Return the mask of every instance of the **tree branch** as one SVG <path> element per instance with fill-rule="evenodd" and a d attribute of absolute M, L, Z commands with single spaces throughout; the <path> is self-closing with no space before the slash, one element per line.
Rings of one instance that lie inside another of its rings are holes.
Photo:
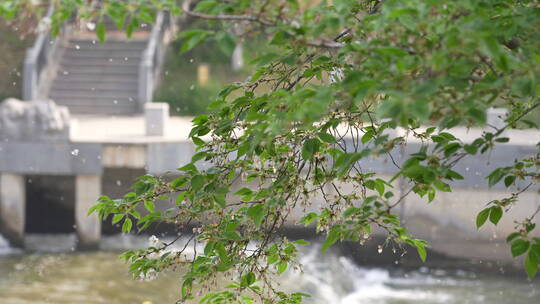
<path fill-rule="evenodd" d="M 537 103 L 533 105 L 523 112 L 523 113 L 513 120 L 505 125 L 505 126 L 499 129 L 497 129 L 497 131 L 495 134 L 495 136 L 497 136 L 501 134 L 506 129 L 513 124 L 517 122 L 525 116 L 535 109 L 540 106 L 540 102 L 537 102 Z"/>

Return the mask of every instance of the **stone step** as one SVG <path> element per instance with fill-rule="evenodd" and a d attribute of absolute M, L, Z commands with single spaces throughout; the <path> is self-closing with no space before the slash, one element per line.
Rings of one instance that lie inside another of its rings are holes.
<path fill-rule="evenodd" d="M 139 65 L 121 65 L 107 64 L 101 65 L 79 64 L 72 64 L 64 65 L 61 63 L 58 67 L 59 72 L 67 76 L 73 72 L 78 73 L 85 73 L 108 74 L 138 74 Z"/>
<path fill-rule="evenodd" d="M 138 74 L 134 75 L 127 74 L 117 75 L 119 74 L 111 75 L 107 74 L 85 73 L 69 73 L 65 75 L 61 72 L 57 76 L 53 82 L 53 86 L 56 83 L 70 83 L 77 82 L 96 83 L 96 84 L 105 82 L 116 83 L 130 83 L 137 82 L 138 78 Z"/>
<path fill-rule="evenodd" d="M 64 58 L 82 59 L 89 58 L 89 59 L 96 58 L 113 58 L 113 59 L 134 58 L 141 59 L 143 52 L 143 50 L 131 50 L 133 49 L 121 51 L 115 50 L 106 50 L 102 49 L 100 50 L 82 49 L 79 50 L 65 50 L 63 57 Z"/>
<path fill-rule="evenodd" d="M 52 90 L 49 95 L 54 100 L 58 99 L 67 100 L 65 99 L 84 100 L 101 100 L 105 103 L 113 103 L 116 101 L 117 104 L 120 100 L 124 100 L 127 102 L 133 102 L 137 97 L 137 91 L 116 91 L 112 92 L 108 91 L 87 91 L 73 90 L 69 91 L 63 90 Z"/>
<path fill-rule="evenodd" d="M 127 79 L 138 79 L 138 70 L 134 69 L 127 71 L 120 71 L 116 69 L 102 70 L 101 69 L 95 70 L 75 69 L 67 70 L 59 68 L 57 75 L 57 79 L 63 79 L 75 77 L 82 77 L 90 81 L 94 80 L 98 80 L 103 77 L 107 77 L 108 79 L 113 80 L 118 78 Z M 79 79 L 81 78 L 74 78 Z"/>
<path fill-rule="evenodd" d="M 134 41 L 130 40 L 124 41 L 108 41 L 103 43 L 99 42 L 94 42 L 94 40 L 69 40 L 64 47 L 68 50 L 74 51 L 93 50 L 109 50 L 116 51 L 137 50 L 142 51 L 146 48 L 147 44 L 147 40 L 138 40 Z"/>
<path fill-rule="evenodd" d="M 108 115 L 132 115 L 138 113 L 138 106 L 125 106 L 113 105 L 109 106 L 103 105 L 90 105 L 86 104 L 78 105 L 62 104 L 61 102 L 57 103 L 68 107 L 71 114 L 85 114 Z"/>
<path fill-rule="evenodd" d="M 124 56 L 116 56 L 116 54 L 109 54 L 106 56 L 95 56 L 91 57 L 87 56 L 64 56 L 61 58 L 60 65 L 90 65 L 94 66 L 96 65 L 119 66 L 139 66 L 141 59 L 140 55 L 136 57 L 134 56 L 130 57 Z"/>
<path fill-rule="evenodd" d="M 95 65 L 104 66 L 139 66 L 141 61 L 139 57 L 116 56 L 113 54 L 104 54 L 100 56 L 91 57 L 81 56 L 83 57 L 72 56 L 64 56 L 59 62 L 60 65 L 90 66 L 97 66 Z"/>
<path fill-rule="evenodd" d="M 89 81 L 83 81 L 63 79 L 63 80 L 54 81 L 51 90 L 88 90 L 92 91 L 99 90 L 130 90 L 137 91 L 138 86 L 138 82 L 133 79 L 129 79 L 129 81 L 100 81 L 96 80 L 91 82 Z"/>
<path fill-rule="evenodd" d="M 56 97 L 58 98 L 51 97 L 57 104 L 67 106 L 71 111 L 71 108 L 78 108 L 85 107 L 89 108 L 93 107 L 98 108 L 120 108 L 128 110 L 132 108 L 137 108 L 138 104 L 136 101 L 131 101 L 127 99 L 123 98 L 116 99 L 113 101 L 109 101 L 101 99 L 64 98 Z"/>
<path fill-rule="evenodd" d="M 68 99 L 59 98 L 53 99 L 56 103 L 68 106 L 69 107 L 73 106 L 74 107 L 81 107 L 85 106 L 92 107 L 117 107 L 124 108 L 137 107 L 138 103 L 135 101 L 131 101 L 127 99 L 123 98 L 118 99 L 116 102 L 112 101 L 108 101 L 100 99 L 84 99 L 80 98 L 76 99 Z"/>

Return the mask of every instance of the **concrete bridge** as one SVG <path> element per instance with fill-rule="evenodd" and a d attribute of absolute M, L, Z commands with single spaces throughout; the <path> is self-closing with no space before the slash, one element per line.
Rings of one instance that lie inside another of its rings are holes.
<path fill-rule="evenodd" d="M 148 103 L 142 116 L 74 116 L 69 119 L 69 131 L 64 130 L 66 137 L 62 139 L 53 136 L 28 140 L 4 138 L 0 143 L 0 221 L 1 233 L 17 246 L 24 246 L 24 234 L 31 229 L 32 221 L 61 220 L 57 217 L 41 219 L 45 214 L 38 214 L 38 218 L 27 218 L 32 208 L 44 208 L 42 204 L 48 204 L 48 208 L 60 208 L 63 204 L 73 213 L 75 229 L 81 249 L 97 247 L 101 236 L 101 223 L 93 216 L 87 216 L 87 209 L 96 202 L 96 198 L 103 194 L 113 197 L 122 197 L 136 177 L 146 173 L 158 175 L 171 171 L 189 162 L 195 148 L 188 138 L 191 126 L 190 117 L 169 117 L 166 104 Z M 514 220 L 521 220 L 530 215 L 540 204 L 540 196 L 535 188 L 520 195 L 520 201 L 503 219 L 496 228 L 488 224 L 478 232 L 475 226 L 475 215 L 491 200 L 507 197 L 511 194 L 501 184 L 488 189 L 487 182 L 483 177 L 496 166 L 511 165 L 514 160 L 535 155 L 539 149 L 535 146 L 540 140 L 540 132 L 533 130 L 508 130 L 506 136 L 511 138 L 510 143 L 500 144 L 491 155 L 468 156 L 454 168 L 466 179 L 453 183 L 453 193 L 440 193 L 434 201 L 428 205 L 425 200 L 412 194 L 407 198 L 398 211 L 410 231 L 418 237 L 430 241 L 434 249 L 450 256 L 470 258 L 490 258 L 500 260 L 511 260 L 509 252 L 503 239 L 514 230 Z M 362 167 L 390 177 L 396 172 L 395 166 L 387 159 L 362 159 Z M 465 142 L 473 141 L 483 130 L 459 128 L 452 131 Z M 393 155 L 397 162 L 401 161 L 405 156 L 418 150 L 420 142 L 411 140 L 405 148 Z M 28 190 L 39 186 L 51 189 L 53 199 L 42 203 L 43 197 L 30 194 Z M 291 217 L 287 227 L 294 228 L 302 210 L 296 210 Z M 56 187 L 63 177 L 71 180 L 66 189 Z M 322 207 L 322 201 L 316 201 L 311 210 L 316 211 Z M 406 186 L 397 181 L 395 187 L 405 190 Z M 492 123 L 496 123 L 497 115 L 491 112 Z M 334 189 L 326 189 L 328 195 Z"/>
<path fill-rule="evenodd" d="M 153 92 L 159 81 L 167 45 L 175 30 L 175 23 L 166 12 L 159 12 L 153 25 L 143 24 L 133 31 L 131 39 L 126 39 L 124 31 L 116 29 L 111 20 L 106 19 L 107 39 L 104 44 L 96 40 L 96 23 L 92 20 L 81 20 L 77 23 L 70 21 L 64 23 L 58 36 L 52 37 L 50 31 L 46 30 L 38 35 L 34 44 L 27 52 L 24 64 L 23 87 L 23 102 L 12 99 L 0 104 L 0 221 L 1 231 L 14 245 L 22 246 L 25 225 L 26 186 L 31 175 L 35 181 L 38 176 L 56 177 L 67 176 L 73 177 L 75 221 L 81 248 L 96 246 L 100 233 L 100 225 L 96 218 L 86 217 L 86 211 L 101 193 L 101 178 L 106 168 L 139 168 L 150 173 L 163 173 L 165 164 L 181 163 L 190 153 L 184 151 L 186 136 L 180 133 L 167 133 L 167 127 L 182 129 L 189 128 L 183 119 L 172 118 L 168 125 L 168 105 L 151 103 Z M 50 17 L 53 13 L 52 5 L 45 16 Z"/>
<path fill-rule="evenodd" d="M 126 41 L 116 31 L 109 32 L 109 40 L 104 44 L 94 43 L 94 33 L 86 23 L 81 30 L 73 24 L 65 25 L 60 36 L 53 40 L 48 33 L 42 33 L 28 52 L 24 72 L 24 102 L 11 101 L 0 104 L 0 232 L 15 246 L 24 247 L 24 235 L 34 227 L 50 225 L 47 221 L 57 221 L 58 217 L 47 218 L 46 208 L 64 208 L 70 212 L 78 239 L 78 247 L 84 249 L 98 246 L 103 226 L 95 216 L 87 216 L 87 210 L 101 194 L 117 197 L 122 195 L 135 177 L 146 173 L 158 175 L 175 169 L 190 161 L 195 149 L 187 137 L 191 127 L 190 118 L 169 117 L 167 104 L 152 103 L 152 92 L 158 80 L 167 41 L 173 30 L 172 25 L 164 14 L 160 14 L 155 26 L 142 28 L 134 34 L 134 40 Z M 412 195 L 406 199 L 399 212 L 411 232 L 431 242 L 434 249 L 455 257 L 506 259 L 511 258 L 503 240 L 514 228 L 513 220 L 528 217 L 540 204 L 540 195 L 532 189 L 522 194 L 520 202 L 496 229 L 488 225 L 478 232 L 474 223 L 475 214 L 490 200 L 508 196 L 509 192 L 499 186 L 489 189 L 483 177 L 495 166 L 510 164 L 516 159 L 534 155 L 539 149 L 535 146 L 540 140 L 540 133 L 536 130 L 508 130 L 506 136 L 511 138 L 510 143 L 502 144 L 490 155 L 468 156 L 455 169 L 464 176 L 465 180 L 454 183 L 454 192 L 440 194 L 428 207 L 424 200 Z M 364 168 L 389 176 L 395 173 L 396 167 L 387 159 L 362 159 Z M 483 130 L 458 128 L 453 131 L 465 142 L 475 140 Z M 398 161 L 418 149 L 419 142 L 411 140 L 408 145 L 394 156 Z M 501 112 L 492 111 L 488 114 L 491 126 L 500 124 Z M 55 195 L 34 195 L 32 191 L 38 188 L 49 189 Z M 292 227 L 301 213 L 297 209 L 288 225 Z M 314 212 L 322 206 L 320 202 L 312 207 Z"/>

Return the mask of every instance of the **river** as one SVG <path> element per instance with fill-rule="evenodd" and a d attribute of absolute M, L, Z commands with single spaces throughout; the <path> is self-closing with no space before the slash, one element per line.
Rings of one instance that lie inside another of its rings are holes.
<path fill-rule="evenodd" d="M 152 280 L 133 280 L 127 272 L 127 266 L 117 258 L 122 249 L 146 246 L 147 237 L 105 237 L 102 242 L 102 251 L 83 253 L 72 251 L 76 238 L 72 235 L 49 236 L 43 235 L 30 235 L 27 239 L 29 251 L 23 252 L 8 247 L 6 241 L 0 238 L 0 303 L 5 304 L 95 304 L 99 303 L 116 304 L 150 304 L 173 303 L 177 300 L 181 273 L 165 273 Z M 281 280 L 281 287 L 313 294 L 305 303 L 327 304 L 387 304 L 470 303 L 521 304 L 540 303 L 540 281 L 529 282 L 525 277 L 479 274 L 463 270 L 428 269 L 424 267 L 414 270 L 404 270 L 396 266 L 386 269 L 354 264 L 350 259 L 333 252 L 321 255 L 318 244 L 306 247 L 300 259 L 303 265 L 303 274 L 289 270 Z"/>

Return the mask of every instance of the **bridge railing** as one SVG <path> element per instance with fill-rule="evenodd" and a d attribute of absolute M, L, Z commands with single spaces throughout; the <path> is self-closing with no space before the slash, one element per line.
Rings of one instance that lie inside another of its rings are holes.
<path fill-rule="evenodd" d="M 23 92 L 22 96 L 24 100 L 34 100 L 41 97 L 44 87 L 47 86 L 47 80 L 51 77 L 46 77 L 53 69 L 54 62 L 59 56 L 60 46 L 64 40 L 65 35 L 68 30 L 67 23 L 62 24 L 60 33 L 55 37 L 52 36 L 49 24 L 52 16 L 54 11 L 54 6 L 50 5 L 46 14 L 42 21 L 45 26 L 43 30 L 38 35 L 32 47 L 27 50 L 23 68 Z"/>
<path fill-rule="evenodd" d="M 152 95 L 154 90 L 158 85 L 162 64 L 165 57 L 167 44 L 173 29 L 173 25 L 170 16 L 167 12 L 160 11 L 157 16 L 149 38 L 147 46 L 143 54 L 139 67 L 138 92 L 138 99 L 140 110 L 144 110 L 144 104 L 152 101 Z"/>

